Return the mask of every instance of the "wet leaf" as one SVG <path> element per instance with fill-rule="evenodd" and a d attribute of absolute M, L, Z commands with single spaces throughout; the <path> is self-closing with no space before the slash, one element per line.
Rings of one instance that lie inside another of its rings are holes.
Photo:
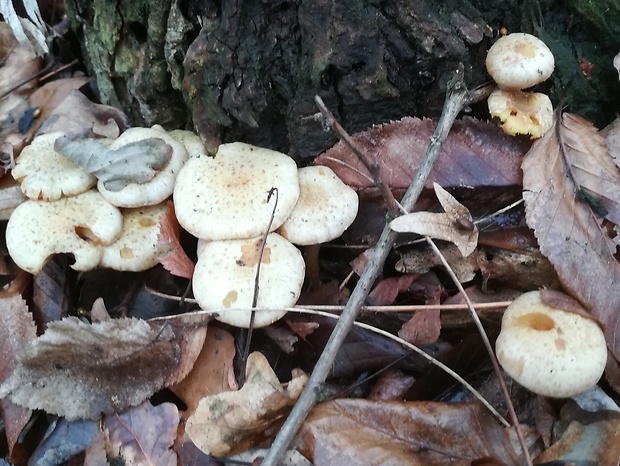
<path fill-rule="evenodd" d="M 59 419 L 55 424 L 51 432 L 48 430 L 46 437 L 39 445 L 30 458 L 30 464 L 41 466 L 55 466 L 64 463 L 76 455 L 86 450 L 96 438 L 99 433 L 99 427 L 97 422 L 93 421 L 68 421 L 65 419 Z"/>
<path fill-rule="evenodd" d="M 165 255 L 159 257 L 158 261 L 168 271 L 173 275 L 188 279 L 192 279 L 195 266 L 194 262 L 188 257 L 181 245 L 179 239 L 181 229 L 174 211 L 174 206 L 172 202 L 168 201 L 166 212 L 161 220 L 160 232 L 158 238 L 159 242 L 167 244 L 170 248 L 170 252 Z"/>
<path fill-rule="evenodd" d="M 42 409 L 51 414 L 57 414 L 70 420 L 99 418 L 101 413 L 114 413 L 139 404 L 165 385 L 167 379 L 177 366 L 180 350 L 169 325 L 153 327 L 146 322 L 136 319 L 115 319 L 89 325 L 72 316 L 63 320 L 50 323 L 46 332 L 24 351 L 24 355 L 8 380 L 0 386 L 0 398 L 10 398 L 14 403 L 33 409 Z"/>
<path fill-rule="evenodd" d="M 524 463 L 512 443 L 510 434 L 478 403 L 392 402 L 376 402 L 358 399 L 343 399 L 324 403 L 314 408 L 306 420 L 297 438 L 297 448 L 317 466 L 328 465 L 349 465 L 390 464 L 408 466 L 470 465 L 474 461 L 492 457 L 507 465 L 520 465 Z"/>
<path fill-rule="evenodd" d="M 59 320 L 68 315 L 68 312 L 72 305 L 73 296 L 72 291 L 73 274 L 69 271 L 70 258 L 64 254 L 55 256 L 45 264 L 41 272 L 34 276 L 33 283 L 33 313 L 40 329 L 44 330 L 49 322 Z"/>
<path fill-rule="evenodd" d="M 470 118 L 455 122 L 426 186 L 430 189 L 434 181 L 444 187 L 467 186 L 504 186 L 521 184 L 521 174 L 519 168 L 520 159 L 529 146 L 528 142 L 507 136 L 498 127 Z M 436 121 L 406 117 L 398 121 L 373 127 L 366 131 L 353 135 L 353 139 L 378 163 L 382 177 L 392 189 L 407 189 L 419 166 L 435 128 Z M 316 163 L 329 166 L 348 185 L 358 188 L 372 188 L 374 183 L 349 168 L 328 158 L 334 158 L 364 173 L 366 169 L 352 152 L 343 143 L 338 143 L 331 149 L 322 154 L 316 159 Z"/>
<path fill-rule="evenodd" d="M 172 153 L 172 148 L 162 140 L 158 138 L 150 138 L 127 144 L 116 150 L 110 150 L 94 139 L 79 139 L 79 134 L 61 136 L 55 141 L 54 149 L 75 162 L 104 182 L 105 188 L 111 191 L 118 191 L 133 183 L 144 183 L 152 179 L 168 162 Z"/>
<path fill-rule="evenodd" d="M 620 292 L 620 266 L 615 257 L 615 247 L 607 233 L 601 226 L 600 211 L 593 203 L 605 210 L 607 215 L 612 221 L 620 215 L 620 175 L 608 152 L 604 139 L 587 121 L 566 113 L 556 127 L 535 143 L 523 161 L 524 183 L 524 195 L 527 223 L 534 230 L 542 252 L 554 266 L 566 290 L 584 305 L 603 324 L 608 345 L 616 359 L 620 359 Z M 586 189 L 591 197 L 587 199 L 581 195 Z"/>
<path fill-rule="evenodd" d="M 265 357 L 260 353 L 255 352 L 250 355 L 247 362 L 247 375 L 245 385 L 238 391 L 221 393 L 203 398 L 194 413 L 187 421 L 186 432 L 198 448 L 205 452 L 217 456 L 225 456 L 246 450 L 262 441 L 269 436 L 269 426 L 290 410 L 308 380 L 306 375 L 299 375 L 290 381 L 286 390 L 282 386 Z"/>
<path fill-rule="evenodd" d="M 138 406 L 134 407 L 121 414 L 109 415 L 104 418 L 103 424 L 106 436 L 106 448 L 109 456 L 124 459 L 124 464 L 130 466 L 150 465 L 155 466 L 177 466 L 177 455 L 171 449 L 176 438 L 179 421 L 179 413 L 175 405 L 171 403 L 164 403 L 153 407 L 148 401 Z"/>

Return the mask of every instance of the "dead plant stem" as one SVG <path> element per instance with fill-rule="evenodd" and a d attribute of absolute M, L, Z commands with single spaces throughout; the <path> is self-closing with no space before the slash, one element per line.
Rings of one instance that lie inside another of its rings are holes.
<path fill-rule="evenodd" d="M 290 414 L 275 439 L 263 461 L 261 466 L 277 466 L 311 409 L 316 404 L 320 390 L 330 371 L 338 351 L 351 328 L 373 285 L 380 273 L 397 235 L 386 224 L 376 245 L 371 259 L 361 276 L 310 377 L 306 386 Z M 465 106 L 471 102 L 472 96 L 467 90 L 463 80 L 462 65 L 447 85 L 447 95 L 443 110 L 434 133 L 431 138 L 424 158 L 409 188 L 401 201 L 402 206 L 408 211 L 412 210 L 423 189 L 456 117 Z"/>

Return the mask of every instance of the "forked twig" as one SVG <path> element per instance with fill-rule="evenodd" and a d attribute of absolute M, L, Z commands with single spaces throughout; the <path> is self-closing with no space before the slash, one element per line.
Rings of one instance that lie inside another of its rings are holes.
<path fill-rule="evenodd" d="M 386 224 L 374 250 L 372 258 L 363 272 L 308 381 L 307 385 L 278 434 L 262 463 L 263 466 L 275 466 L 279 464 L 283 455 L 312 408 L 317 402 L 317 394 L 328 375 L 337 352 L 353 324 L 372 286 L 378 277 L 385 261 L 395 241 L 397 234 Z M 421 193 L 451 128 L 458 114 L 473 99 L 463 82 L 463 71 L 461 67 L 448 84 L 446 101 L 442 113 L 423 160 L 409 188 L 400 203 L 407 211 L 411 211 Z"/>

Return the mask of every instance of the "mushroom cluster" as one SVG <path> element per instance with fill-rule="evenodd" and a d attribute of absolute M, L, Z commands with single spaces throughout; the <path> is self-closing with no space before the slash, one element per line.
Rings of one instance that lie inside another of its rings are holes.
<path fill-rule="evenodd" d="M 543 301 L 541 291 L 532 291 L 524 294 L 512 302 L 503 315 L 500 334 L 496 342 L 496 351 L 498 360 L 506 372 L 517 382 L 533 392 L 544 396 L 561 398 L 573 396 L 587 391 L 597 383 L 604 371 L 607 358 L 607 348 L 603 332 L 596 322 L 582 314 L 554 307 Z M 546 292 L 564 296 L 559 293 L 546 290 Z"/>
<path fill-rule="evenodd" d="M 178 175 L 173 195 L 176 215 L 181 226 L 199 239 L 196 265 L 192 283 L 195 298 L 202 309 L 209 310 L 230 309 L 230 312 L 220 312 L 216 318 L 234 326 L 249 327 L 253 298 L 257 290 L 257 308 L 266 309 L 255 314 L 254 327 L 267 326 L 287 313 L 284 309 L 295 304 L 300 294 L 305 274 L 305 264 L 300 252 L 293 244 L 304 245 L 319 244 L 339 237 L 356 217 L 358 205 L 357 193 L 347 186 L 327 167 L 306 167 L 298 170 L 294 161 L 288 155 L 242 143 L 222 144 L 214 157 L 198 154 L 187 162 Z M 260 271 L 258 288 L 254 285 L 260 260 Z M 269 231 L 264 245 L 263 237 Z"/>
<path fill-rule="evenodd" d="M 112 150 L 144 139 L 158 138 L 171 147 L 170 159 L 151 179 L 143 183 L 130 183 L 118 191 L 110 191 L 87 170 L 54 149 L 54 143 L 64 133 L 54 133 L 38 136 L 21 153 L 12 172 L 13 177 L 21 183 L 21 189 L 29 199 L 17 207 L 11 215 L 7 226 L 6 237 L 8 251 L 17 265 L 29 273 L 38 274 L 53 254 L 64 253 L 72 254 L 75 258 L 72 268 L 79 271 L 86 271 L 101 266 L 123 271 L 142 271 L 154 266 L 160 256 L 168 251 L 158 240 L 160 221 L 166 210 L 165 200 L 172 194 L 177 173 L 188 158 L 188 153 L 183 144 L 159 127 L 129 129 L 116 139 L 105 143 Z"/>
<path fill-rule="evenodd" d="M 524 33 L 512 33 L 501 38 L 489 49 L 486 60 L 487 71 L 498 85 L 499 89 L 493 92 L 488 99 L 488 107 L 491 115 L 500 119 L 502 123 L 501 128 L 510 135 L 522 134 L 529 135 L 533 139 L 541 137 L 553 125 L 553 106 L 548 96 L 541 93 L 525 92 L 521 90 L 531 87 L 544 81 L 551 76 L 554 69 L 554 58 L 552 53 L 545 43 L 534 36 Z"/>

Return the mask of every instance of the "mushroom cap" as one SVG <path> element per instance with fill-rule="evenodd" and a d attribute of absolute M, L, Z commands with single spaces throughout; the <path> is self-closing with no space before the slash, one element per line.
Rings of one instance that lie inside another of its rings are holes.
<path fill-rule="evenodd" d="M 112 150 L 116 150 L 127 144 L 150 138 L 159 138 L 172 147 L 172 155 L 165 167 L 150 180 L 142 184 L 134 183 L 129 185 L 118 191 L 110 191 L 105 188 L 103 180 L 98 182 L 97 188 L 107 201 L 116 206 L 129 208 L 160 204 L 172 194 L 177 175 L 188 158 L 187 152 L 184 146 L 164 131 L 153 128 L 142 128 L 136 127 L 127 130 L 108 147 Z"/>
<path fill-rule="evenodd" d="M 179 142 L 184 145 L 187 151 L 190 158 L 195 157 L 199 155 L 206 155 L 207 153 L 206 149 L 199 136 L 191 131 L 177 129 L 168 132 L 169 135 L 173 137 Z"/>
<path fill-rule="evenodd" d="M 535 393 L 551 397 L 570 397 L 586 391 L 596 384 L 604 371 L 607 357 L 607 348 L 603 332 L 593 320 L 578 314 L 554 308 L 543 303 L 540 291 L 533 291 L 522 295 L 511 303 L 504 313 L 501 330 L 496 343 L 497 358 L 506 372 L 520 384 Z"/>
<path fill-rule="evenodd" d="M 309 166 L 298 170 L 300 193 L 299 198 L 290 215 L 277 232 L 294 244 L 303 245 L 319 244 L 338 238 L 353 222 L 357 215 L 359 201 L 356 192 L 344 183 L 338 177 L 329 167 L 321 166 Z"/>
<path fill-rule="evenodd" d="M 143 271 L 157 265 L 159 257 L 169 252 L 169 246 L 159 241 L 159 236 L 162 216 L 166 213 L 167 206 L 165 202 L 154 206 L 148 206 L 123 210 L 123 223 L 120 237 L 113 243 L 104 247 L 100 266 L 120 271 Z"/>
<path fill-rule="evenodd" d="M 198 238 L 211 240 L 240 239 L 258 237 L 266 231 L 271 217 L 276 197 L 274 196 L 267 202 L 268 193 L 274 187 L 278 188 L 277 205 L 270 231 L 273 231 L 282 225 L 293 209 L 299 196 L 299 185 L 296 164 L 291 158 L 282 153 L 242 143 L 221 144 L 215 157 L 200 156 L 189 160 L 179 174 L 174 191 L 174 202 L 176 215 L 181 226 Z"/>
<path fill-rule="evenodd" d="M 499 87 L 506 89 L 526 89 L 548 79 L 554 70 L 554 56 L 545 43 L 533 35 L 522 33 L 513 33 L 498 39 L 489 50 L 486 59 L 487 70 Z"/>
<path fill-rule="evenodd" d="M 205 310 L 231 309 L 231 312 L 220 312 L 217 320 L 239 327 L 249 327 L 251 311 L 245 310 L 252 307 L 258 258 L 262 236 L 250 239 L 215 241 L 205 242 L 196 265 L 192 282 L 194 295 L 201 308 Z M 294 305 L 299 297 L 304 280 L 305 266 L 302 256 L 298 249 L 278 234 L 271 233 L 267 237 L 261 264 L 257 308 L 286 308 Z M 285 315 L 286 311 L 256 311 L 254 327 L 267 326 Z"/>
<path fill-rule="evenodd" d="M 549 97 L 544 94 L 515 91 L 496 90 L 492 92 L 487 101 L 490 114 L 494 117 L 498 117 L 502 122 L 501 127 L 503 131 L 510 135 L 523 134 L 529 134 L 532 139 L 541 138 L 553 125 L 553 107 Z"/>
<path fill-rule="evenodd" d="M 6 232 L 6 241 L 10 256 L 21 269 L 33 274 L 39 273 L 49 258 L 55 253 L 69 253 L 74 255 L 75 263 L 70 267 L 79 271 L 91 270 L 99 265 L 103 252 L 103 245 L 110 244 L 116 240 L 121 233 L 122 223 L 122 216 L 120 211 L 104 199 L 97 191 L 91 190 L 77 196 L 66 198 L 51 202 L 28 200 L 17 207 L 9 219 Z"/>
<path fill-rule="evenodd" d="M 21 183 L 21 189 L 27 197 L 33 200 L 55 201 L 63 197 L 74 196 L 87 191 L 96 184 L 97 180 L 95 176 L 89 173 L 80 165 L 54 150 L 54 144 L 57 138 L 65 135 L 61 131 L 38 136 L 27 146 L 23 149 L 16 161 L 16 165 L 12 170 L 12 176 Z"/>

